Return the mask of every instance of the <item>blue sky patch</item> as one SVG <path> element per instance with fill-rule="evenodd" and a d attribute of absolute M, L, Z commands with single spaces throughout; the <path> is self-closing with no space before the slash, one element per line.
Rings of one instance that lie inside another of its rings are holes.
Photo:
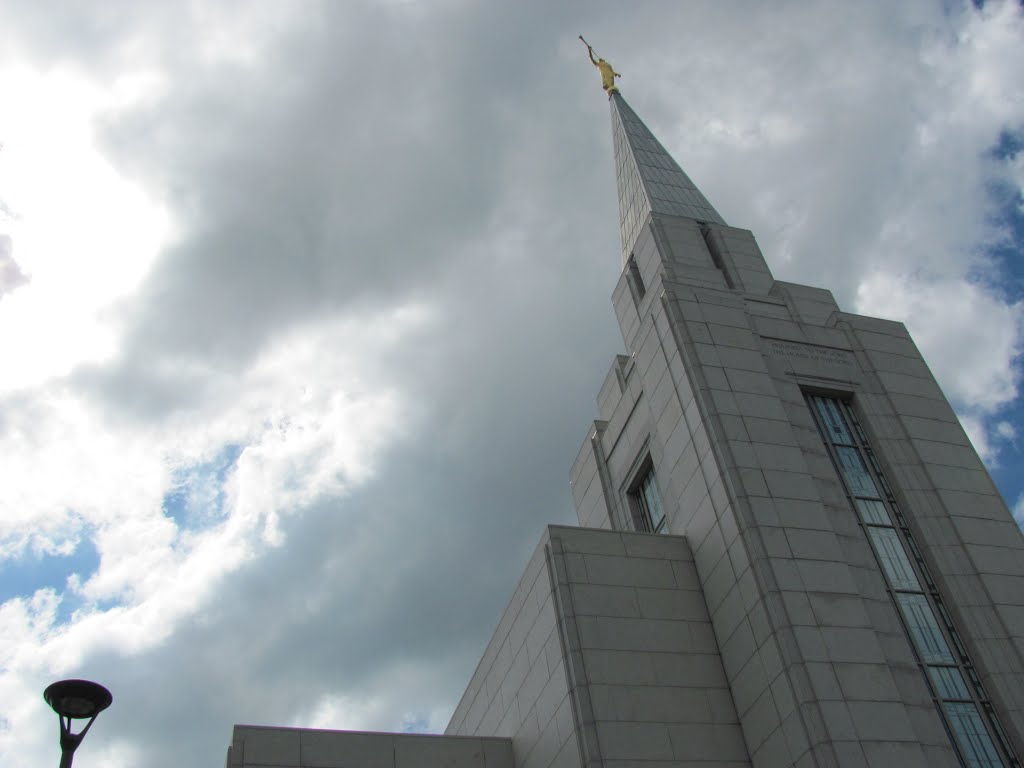
<path fill-rule="evenodd" d="M 1021 191 L 1015 184 L 1008 181 L 989 185 L 988 192 L 998 209 L 991 220 L 995 225 L 1006 230 L 1008 239 L 987 249 L 986 253 L 1000 270 L 998 285 L 988 286 L 1009 301 L 1018 301 L 1024 298 L 1024 261 L 1021 257 L 1024 246 L 1024 211 L 1021 206 L 1023 201 Z M 1003 130 L 990 155 L 1000 162 L 1012 161 L 1024 148 L 1024 131 L 1012 132 Z"/>
<path fill-rule="evenodd" d="M 1024 212 L 1021 208 L 1022 198 L 1020 189 L 1009 183 L 991 185 L 989 190 L 998 206 L 998 212 L 993 220 L 996 225 L 1005 228 L 1008 234 L 1008 241 L 992 246 L 987 252 L 999 269 L 1000 285 L 990 286 L 1008 302 L 1024 301 Z M 990 428 L 1002 421 L 1009 422 L 1018 432 L 1018 437 L 1010 439 L 995 439 L 999 449 L 998 466 L 990 468 L 994 480 L 1011 508 L 1024 491 L 1024 453 L 1021 449 L 1021 442 L 1024 438 L 1024 399 L 1019 396 L 986 422 Z M 1003 131 L 990 154 L 999 161 L 1007 161 L 1016 157 L 1024 148 L 1024 131 Z M 1020 358 L 1014 361 L 1019 370 Z"/>
<path fill-rule="evenodd" d="M 39 589 L 50 587 L 63 594 L 68 577 L 77 572 L 84 583 L 98 569 L 100 562 L 100 555 L 92 538 L 85 531 L 79 540 L 76 549 L 68 555 L 50 554 L 35 555 L 28 549 L 19 557 L 0 562 L 0 603 L 15 597 L 29 596 Z M 65 606 L 63 602 L 59 614 L 65 614 Z"/>
<path fill-rule="evenodd" d="M 227 444 L 213 460 L 181 469 L 174 472 L 173 489 L 164 496 L 163 503 L 164 514 L 174 520 L 179 528 L 190 529 L 201 528 L 222 517 L 225 497 L 224 484 L 245 446 L 237 444 Z"/>
<path fill-rule="evenodd" d="M 429 718 L 423 715 L 406 715 L 403 719 L 400 732 L 404 733 L 415 734 L 432 733 L 432 728 Z"/>

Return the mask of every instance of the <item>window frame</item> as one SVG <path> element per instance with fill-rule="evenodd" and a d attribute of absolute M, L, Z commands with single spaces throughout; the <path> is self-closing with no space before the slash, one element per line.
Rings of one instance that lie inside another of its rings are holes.
<path fill-rule="evenodd" d="M 823 391 L 816 389 L 803 390 L 806 404 L 841 487 L 864 535 L 921 671 L 952 743 L 964 765 L 980 768 L 996 765 L 1019 768 L 1020 764 L 976 672 L 892 490 L 854 406 L 852 395 Z M 917 577 L 917 587 L 894 582 L 880 542 L 884 537 L 901 545 L 903 558 Z M 941 678 L 940 670 L 955 669 L 969 698 L 945 696 L 933 672 Z M 964 731 L 969 706 L 978 717 L 970 722 L 980 725 L 999 761 L 992 764 L 989 750 L 979 762 L 979 733 Z M 936 638 L 946 647 L 950 659 L 930 658 Z M 886 530 L 893 535 L 885 537 L 873 535 L 873 530 Z M 917 613 L 909 613 L 909 604 L 916 604 Z M 856 463 L 863 471 L 855 473 Z M 923 602 L 927 617 L 920 609 Z M 855 452 L 857 461 L 850 461 Z"/>
<path fill-rule="evenodd" d="M 668 519 L 653 463 L 649 452 L 645 450 L 641 458 L 630 473 L 624 492 L 629 519 L 634 531 L 655 534 L 668 532 Z M 653 492 L 661 513 L 659 520 L 654 521 L 648 494 Z"/>

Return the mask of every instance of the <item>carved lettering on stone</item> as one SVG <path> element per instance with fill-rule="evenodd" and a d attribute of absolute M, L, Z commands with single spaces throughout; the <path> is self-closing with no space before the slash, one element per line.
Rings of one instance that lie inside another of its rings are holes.
<path fill-rule="evenodd" d="M 765 339 L 768 345 L 768 350 L 771 354 L 789 358 L 795 363 L 803 362 L 815 364 L 837 365 L 852 368 L 853 364 L 850 353 L 845 350 L 773 339 Z"/>

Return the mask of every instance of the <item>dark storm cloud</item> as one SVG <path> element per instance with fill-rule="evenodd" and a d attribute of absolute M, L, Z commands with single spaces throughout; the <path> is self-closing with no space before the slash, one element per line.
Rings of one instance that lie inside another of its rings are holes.
<path fill-rule="evenodd" d="M 471 6 L 425 18 L 404 18 L 388 8 L 330 4 L 314 34 L 306 28 L 283 37 L 256 66 L 191 64 L 154 103 L 108 116 L 102 135 L 113 162 L 171 202 L 180 235 L 161 257 L 124 321 L 130 329 L 118 367 L 89 373 L 89 378 L 118 403 L 134 402 L 124 392 L 162 389 L 160 381 L 143 382 L 160 358 L 215 360 L 222 366 L 242 366 L 269 335 L 316 316 L 387 304 L 427 292 L 486 230 L 511 220 L 523 190 L 515 167 L 534 151 L 550 158 L 570 136 L 549 136 L 541 146 L 526 148 L 519 142 L 523 129 L 542 115 L 550 116 L 566 93 L 545 86 L 547 78 L 560 69 L 557 34 L 535 37 L 519 13 Z M 172 390 L 189 392 L 196 382 L 172 382 Z M 580 193 L 567 186 L 551 202 Z M 556 193 L 560 180 L 551 174 L 549 188 Z M 160 409 L 158 394 L 147 405 Z"/>

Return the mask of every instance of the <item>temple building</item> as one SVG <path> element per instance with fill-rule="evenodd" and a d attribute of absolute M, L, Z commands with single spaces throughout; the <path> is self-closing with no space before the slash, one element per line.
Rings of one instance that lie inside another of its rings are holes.
<path fill-rule="evenodd" d="M 539 768 L 860 766 L 913 768 L 1019 766 L 1024 750 L 1024 537 L 903 324 L 842 312 L 827 289 L 775 280 L 751 232 L 728 225 L 617 91 L 610 65 L 605 76 L 610 105 L 619 203 L 623 270 L 612 298 L 627 352 L 616 357 L 597 397 L 598 411 L 570 473 L 579 527 L 551 526 L 545 530 L 443 736 L 235 726 L 227 767 L 314 766 L 321 768 Z"/>

